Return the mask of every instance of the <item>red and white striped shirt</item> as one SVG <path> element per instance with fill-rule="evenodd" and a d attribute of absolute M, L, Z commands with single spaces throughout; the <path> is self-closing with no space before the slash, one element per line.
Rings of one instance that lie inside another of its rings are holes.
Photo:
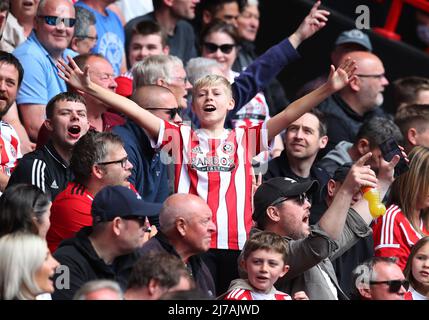
<path fill-rule="evenodd" d="M 1 148 L 0 159 L 0 171 L 10 176 L 16 166 L 18 162 L 18 159 L 22 157 L 20 149 L 20 144 L 18 136 L 16 132 L 12 126 L 5 122 L 0 120 L 0 144 Z"/>
<path fill-rule="evenodd" d="M 398 258 L 398 265 L 404 270 L 411 248 L 422 236 L 420 232 L 416 231 L 397 205 L 391 205 L 387 210 L 385 215 L 376 219 L 373 226 L 374 248 L 376 256 L 390 257 L 393 256 Z M 424 227 L 422 219 L 420 222 L 420 230 L 429 235 L 428 231 Z"/>
<path fill-rule="evenodd" d="M 194 131 L 189 126 L 181 124 L 177 125 L 162 120 L 157 144 L 153 148 L 161 148 L 173 155 L 175 166 L 175 191 L 179 193 L 188 193 L 198 195 L 207 202 L 213 213 L 213 220 L 218 230 L 212 235 L 211 248 L 238 250 L 242 249 L 252 225 L 252 172 L 251 160 L 253 156 L 267 149 L 267 137 L 265 123 L 252 127 L 242 127 L 231 130 L 225 129 L 221 137 L 214 139 L 207 136 L 202 129 Z"/>
<path fill-rule="evenodd" d="M 238 289 L 234 289 L 226 294 L 224 300 L 292 300 L 291 296 L 287 294 L 280 291 L 276 291 L 276 293 L 269 293 L 267 294 L 257 293 L 247 289 L 237 288 Z"/>

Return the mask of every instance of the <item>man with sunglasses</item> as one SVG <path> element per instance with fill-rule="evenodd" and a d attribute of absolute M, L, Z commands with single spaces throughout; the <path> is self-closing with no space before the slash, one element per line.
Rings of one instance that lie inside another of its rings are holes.
<path fill-rule="evenodd" d="M 371 157 L 371 153 L 367 153 L 353 165 L 329 207 L 316 225 L 310 226 L 309 221 L 311 203 L 310 199 L 317 187 L 317 181 L 298 182 L 290 178 L 276 177 L 265 182 L 255 191 L 253 220 L 256 221 L 256 227 L 251 233 L 261 230 L 274 232 L 287 239 L 290 252 L 290 271 L 275 284 L 279 290 L 293 294 L 298 291 L 305 291 L 310 299 L 325 300 L 349 299 L 339 285 L 331 261 L 346 251 L 360 239 L 371 232 L 369 224 L 372 220 L 366 201 L 362 199 L 350 207 L 353 196 L 363 186 L 377 187 L 377 180 L 374 172 L 364 163 Z M 389 163 L 383 162 L 383 170 L 379 174 L 378 187 L 384 196 L 393 178 L 393 168 L 399 160 L 398 156 Z"/>
<path fill-rule="evenodd" d="M 141 247 L 144 242 L 147 227 L 145 223 L 147 217 L 159 214 L 161 206 L 143 201 L 133 191 L 123 186 L 106 186 L 99 191 L 92 202 L 91 213 L 94 222 L 89 226 L 82 228 L 74 237 L 63 242 L 55 253 L 55 257 L 61 264 L 69 268 L 69 288 L 63 288 L 57 287 L 52 296 L 53 299 L 62 300 L 71 300 L 78 289 L 88 281 L 99 279 L 111 279 L 117 281 L 124 291 L 127 286 L 130 273 L 139 256 L 136 250 Z"/>
<path fill-rule="evenodd" d="M 168 172 L 166 163 L 162 161 L 160 153 L 152 147 L 149 139 L 144 130 L 131 120 L 128 120 L 124 125 L 114 127 L 113 132 L 119 135 L 124 142 L 124 147 L 128 155 L 129 161 L 133 166 L 129 180 L 136 188 L 136 189 L 145 201 L 161 203 L 169 196 L 169 187 Z M 178 107 L 177 100 L 171 91 L 165 87 L 154 85 L 146 85 L 135 90 L 133 99 L 142 107 L 163 120 L 171 122 L 181 122 L 181 109 Z M 152 222 L 157 224 L 153 217 Z"/>
<path fill-rule="evenodd" d="M 372 257 L 356 267 L 352 272 L 351 297 L 356 300 L 412 300 L 410 292 L 408 292 L 409 282 L 405 277 L 401 269 L 397 264 L 397 259 L 394 257 Z"/>
<path fill-rule="evenodd" d="M 42 0 L 39 4 L 34 24 L 34 29 L 26 41 L 19 46 L 13 53 L 20 61 L 24 69 L 24 78 L 16 100 L 23 124 L 31 140 L 35 142 L 37 138 L 38 132 L 45 119 L 45 108 L 48 101 L 54 96 L 59 93 L 67 91 L 66 84 L 58 75 L 56 65 L 58 59 L 65 59 L 67 55 L 75 56 L 76 54 L 68 48 L 70 42 L 74 32 L 75 16 L 75 11 L 72 3 L 67 0 Z"/>
<path fill-rule="evenodd" d="M 54 199 L 51 209 L 51 226 L 47 234 L 47 241 L 51 252 L 54 252 L 61 241 L 71 237 L 83 227 L 92 225 L 91 206 L 94 197 L 103 187 L 119 185 L 135 190 L 128 180 L 129 176 L 131 175 L 132 165 L 128 160 L 127 154 L 123 146 L 123 143 L 120 137 L 110 132 L 97 132 L 90 130 L 74 146 L 70 163 L 70 167 L 74 176 L 74 180 L 69 182 L 66 188 Z"/>

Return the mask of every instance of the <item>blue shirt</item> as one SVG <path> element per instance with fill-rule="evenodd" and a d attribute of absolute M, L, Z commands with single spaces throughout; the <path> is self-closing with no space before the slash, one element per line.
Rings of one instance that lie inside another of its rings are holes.
<path fill-rule="evenodd" d="M 66 83 L 58 75 L 58 70 L 55 61 L 48 52 L 37 39 L 36 35 L 33 30 L 28 39 L 15 49 L 13 53 L 19 60 L 23 67 L 24 71 L 24 77 L 16 98 L 17 104 L 37 104 L 46 105 L 51 98 L 59 93 L 67 91 Z M 63 53 L 62 58 L 66 61 L 66 55 L 73 57 L 78 54 L 72 50 L 66 49 Z"/>
<path fill-rule="evenodd" d="M 111 64 L 116 76 L 120 75 L 122 59 L 124 58 L 125 36 L 121 20 L 114 12 L 108 9 L 104 10 L 107 14 L 106 16 L 93 9 L 84 3 L 80 1 L 74 5 L 82 7 L 93 13 L 96 19 L 96 28 L 98 40 L 95 46 L 92 50 L 92 52 L 102 54 Z"/>
<path fill-rule="evenodd" d="M 155 151 L 151 146 L 150 142 L 146 134 L 140 127 L 130 120 L 123 125 L 114 127 L 112 131 L 120 136 L 124 143 L 124 147 L 128 155 L 128 159 L 133 166 L 129 180 L 134 186 L 144 201 L 161 203 L 169 196 L 168 181 L 168 170 L 167 166 L 161 162 L 160 153 Z"/>

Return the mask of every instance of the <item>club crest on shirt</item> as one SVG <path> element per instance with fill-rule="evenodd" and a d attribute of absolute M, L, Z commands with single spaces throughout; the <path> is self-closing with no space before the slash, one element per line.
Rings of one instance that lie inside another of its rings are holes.
<path fill-rule="evenodd" d="M 229 155 L 229 156 L 234 154 L 234 152 L 235 152 L 233 143 L 229 142 L 225 142 L 222 146 L 221 148 L 224 154 Z"/>

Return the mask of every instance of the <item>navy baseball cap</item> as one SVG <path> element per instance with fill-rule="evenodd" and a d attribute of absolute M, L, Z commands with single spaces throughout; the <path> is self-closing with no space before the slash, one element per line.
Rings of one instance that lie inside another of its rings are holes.
<path fill-rule="evenodd" d="M 128 188 L 123 186 L 106 186 L 97 193 L 92 203 L 91 211 L 95 224 L 99 222 L 111 221 L 116 217 L 130 217 L 134 216 L 138 218 L 149 217 L 159 215 L 162 205 L 162 204 L 143 201 L 140 196 Z"/>
<path fill-rule="evenodd" d="M 358 29 L 350 29 L 352 30 L 343 31 L 337 38 L 334 45 L 338 45 L 348 43 L 354 43 L 360 45 L 369 51 L 372 51 L 372 45 L 369 38 L 367 34 Z"/>
<path fill-rule="evenodd" d="M 276 200 L 282 197 L 292 197 L 297 196 L 305 192 L 310 195 L 317 190 L 319 185 L 318 181 L 314 180 L 299 182 L 291 178 L 285 177 L 276 177 L 270 179 L 259 186 L 254 195 L 254 211 L 252 217 L 255 222 L 265 213 L 267 208 Z"/>

